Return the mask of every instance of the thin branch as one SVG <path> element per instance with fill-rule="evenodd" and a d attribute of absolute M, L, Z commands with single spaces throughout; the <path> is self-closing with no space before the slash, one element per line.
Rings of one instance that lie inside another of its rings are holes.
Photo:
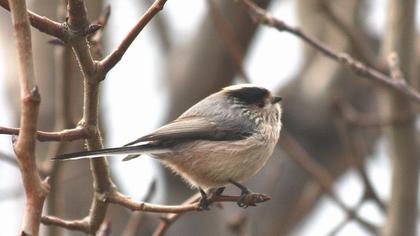
<path fill-rule="evenodd" d="M 78 128 L 70 129 L 65 129 L 61 131 L 53 132 L 40 131 L 36 131 L 36 138 L 37 140 L 42 142 L 57 141 L 71 141 L 84 139 L 89 138 L 89 130 L 83 127 L 76 127 Z M 1 127 L 0 125 L 0 134 L 17 135 L 19 134 L 20 130 L 19 128 L 15 128 Z"/>
<path fill-rule="evenodd" d="M 353 58 L 349 54 L 336 52 L 317 40 L 309 36 L 298 28 L 289 26 L 285 22 L 273 17 L 270 13 L 259 7 L 254 3 L 249 0 L 239 0 L 248 10 L 255 21 L 262 24 L 272 27 L 282 32 L 288 32 L 296 36 L 313 47 L 326 56 L 339 63 L 348 67 L 356 74 L 364 78 L 369 79 L 394 90 L 407 97 L 416 103 L 420 103 L 420 93 L 405 83 L 404 80 L 393 80 L 388 76 L 377 70 L 372 68 Z"/>
<path fill-rule="evenodd" d="M 335 25 L 337 29 L 344 33 L 350 40 L 355 51 L 361 57 L 362 61 L 366 62 L 370 66 L 380 70 L 381 71 L 385 70 L 385 66 L 384 62 L 380 61 L 378 56 L 376 54 L 372 49 L 372 47 L 369 43 L 363 36 L 362 32 L 355 28 L 349 24 L 337 14 L 335 12 L 330 3 L 327 3 L 326 0 L 319 0 L 321 9 L 326 13 L 325 15 L 330 18 L 330 21 Z"/>
<path fill-rule="evenodd" d="M 155 17 L 154 18 L 154 23 L 156 27 L 158 35 L 159 41 L 161 45 L 164 52 L 165 53 L 169 52 L 172 47 L 172 45 L 169 25 L 167 19 L 163 16 L 165 15 L 159 15 Z M 151 4 L 153 4 L 154 0 L 144 0 L 144 2 Z"/>
<path fill-rule="evenodd" d="M 25 0 L 9 1 L 10 5 L 18 59 L 18 74 L 20 86 L 21 104 L 21 111 L 20 122 L 21 132 L 15 141 L 13 146 L 20 169 L 25 193 L 25 200 L 26 202 L 20 231 L 19 235 L 32 235 L 37 236 L 39 233 L 39 228 L 43 205 L 49 190 L 48 179 L 42 182 L 38 172 L 35 157 L 36 135 L 39 106 L 41 98 L 36 83 L 33 63 L 31 35 Z"/>
<path fill-rule="evenodd" d="M 63 41 L 67 41 L 68 35 L 68 33 L 63 25 L 48 18 L 43 16 L 40 16 L 30 11 L 27 11 L 29 19 L 31 25 L 40 31 L 52 36 L 56 37 Z M 10 10 L 9 4 L 7 0 L 0 0 L 0 6 L 7 10 L 7 11 L 11 11 Z"/>
<path fill-rule="evenodd" d="M 329 236 L 334 236 L 338 234 L 344 227 L 345 226 L 352 220 L 352 216 L 350 215 L 346 215 L 346 218 L 332 229 L 330 233 L 326 234 Z M 359 210 L 363 203 L 364 202 L 363 199 L 359 199 L 361 200 L 357 203 L 357 204 L 353 209 L 356 213 Z"/>
<path fill-rule="evenodd" d="M 197 202 L 199 195 L 194 195 L 194 201 L 189 201 L 185 204 L 172 206 L 168 205 L 151 204 L 145 202 L 135 201 L 124 195 L 116 191 L 107 196 L 103 196 L 100 200 L 106 204 L 111 203 L 123 206 L 131 210 L 136 211 L 164 213 L 174 213 L 178 214 L 187 212 L 200 210 L 199 203 Z M 92 219 L 89 218 L 97 216 L 93 214 L 89 214 L 91 215 L 82 220 L 64 220 L 60 218 L 52 216 L 42 216 L 42 223 L 46 225 L 53 225 L 62 227 L 68 229 L 91 233 L 97 230 L 92 230 Z M 243 200 L 246 205 L 254 206 L 258 203 L 262 203 L 271 199 L 269 196 L 258 193 L 249 193 Z M 237 202 L 240 198 L 240 196 L 219 196 L 211 195 L 208 199 L 209 203 L 220 202 Z"/>
<path fill-rule="evenodd" d="M 88 233 L 90 232 L 88 219 L 86 218 L 82 220 L 77 220 L 67 221 L 57 217 L 49 216 L 42 216 L 41 221 L 44 225 L 49 226 L 57 226 L 71 230 L 85 232 L 83 233 Z"/>
<path fill-rule="evenodd" d="M 184 212 L 200 210 L 199 203 L 194 203 L 182 205 L 161 205 L 135 201 L 124 195 L 120 193 L 116 192 L 105 198 L 107 202 L 116 204 L 121 205 L 131 210 L 136 211 L 158 212 L 163 213 L 184 213 Z M 264 194 L 256 193 L 251 193 L 246 195 L 243 201 L 245 205 L 255 206 L 257 203 L 261 203 L 267 201 L 271 199 L 270 197 Z M 209 203 L 218 202 L 237 202 L 240 198 L 240 196 L 228 196 L 222 195 L 220 196 L 212 195 L 207 199 Z"/>
<path fill-rule="evenodd" d="M 156 0 L 144 14 L 138 22 L 117 47 L 113 52 L 106 57 L 101 61 L 99 63 L 99 70 L 104 74 L 111 70 L 121 59 L 131 44 L 143 29 L 158 12 L 162 10 L 167 0 Z"/>
<path fill-rule="evenodd" d="M 92 48 L 93 54 L 96 57 L 102 57 L 103 53 L 103 49 L 102 44 L 101 42 L 104 34 L 103 35 L 104 30 L 107 25 L 111 12 L 111 6 L 107 4 L 96 21 L 93 25 L 97 25 L 101 26 L 101 28 L 93 34 L 89 35 L 88 38 L 90 44 Z"/>
<path fill-rule="evenodd" d="M 106 76 L 97 72 L 97 63 L 93 60 L 87 40 L 88 35 L 85 33 L 89 31 L 89 23 L 87 16 L 85 2 L 82 0 L 69 0 L 67 5 L 68 13 L 68 27 L 72 32 L 76 32 L 70 43 L 72 47 L 77 59 L 84 78 L 83 116 L 81 126 L 87 128 L 91 134 L 86 140 L 88 150 L 94 150 L 103 148 L 102 139 L 98 125 L 99 95 L 99 82 Z M 90 209 L 87 217 L 89 228 L 89 233 L 94 235 L 104 220 L 107 212 L 108 204 L 102 201 L 102 196 L 106 195 L 114 191 L 115 186 L 110 176 L 108 162 L 104 157 L 90 160 L 90 164 L 93 181 L 94 192 Z"/>

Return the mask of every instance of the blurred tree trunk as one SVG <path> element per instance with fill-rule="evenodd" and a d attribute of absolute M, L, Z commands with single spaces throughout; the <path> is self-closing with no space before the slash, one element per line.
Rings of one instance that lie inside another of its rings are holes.
<path fill-rule="evenodd" d="M 283 103 L 284 111 L 283 119 L 284 127 L 297 139 L 316 161 L 326 167 L 334 177 L 342 174 L 348 166 L 345 161 L 346 149 L 341 145 L 334 122 L 335 113 L 331 108 L 337 95 L 351 104 L 359 111 L 372 111 L 374 106 L 371 86 L 363 80 L 356 79 L 349 71 L 310 48 L 305 46 L 304 55 L 304 66 L 296 79 L 282 89 L 279 93 L 285 98 Z M 189 54 L 175 52 L 170 72 L 171 78 L 171 94 L 169 119 L 173 119 L 189 106 L 205 96 L 231 83 L 235 74 L 235 67 L 209 19 L 207 16 L 205 22 L 200 29 L 200 33 L 188 46 Z M 298 201 L 308 185 L 313 190 L 313 180 L 291 159 L 278 160 L 279 153 L 276 153 L 261 173 L 247 184 L 254 191 L 270 193 L 274 198 L 269 202 L 262 204 L 254 210 L 248 209 L 245 214 L 250 218 L 247 230 L 253 235 L 286 235 L 299 222 L 314 205 L 315 201 L 308 204 L 305 214 L 293 214 L 301 208 L 302 201 Z M 299 18 L 304 31 L 330 45 L 336 50 L 352 52 L 348 38 L 332 25 L 320 9 L 319 1 L 298 1 Z M 225 204 L 225 210 L 221 212 L 211 212 L 203 216 L 192 212 L 178 221 L 168 232 L 174 235 L 183 234 L 187 228 L 189 234 L 206 234 L 210 222 L 212 222 L 210 235 L 218 234 L 227 235 L 226 228 L 220 228 L 235 211 L 242 211 L 233 204 Z M 360 26 L 361 1 L 343 1 L 330 2 L 337 14 L 349 24 Z M 185 198 L 185 186 L 170 178 L 168 194 L 179 202 L 181 198 Z M 228 1 L 218 1 L 225 16 L 248 13 L 242 9 L 237 13 L 239 7 Z M 247 25 L 232 23 L 236 35 L 240 35 L 244 32 L 255 32 L 246 28 L 254 25 L 245 14 Z M 368 135 L 367 146 L 371 148 L 377 133 L 374 129 Z M 246 49 L 250 39 L 241 43 L 241 48 Z M 259 2 L 260 6 L 266 7 L 266 4 Z M 177 55 L 184 55 L 180 59 Z"/>
<path fill-rule="evenodd" d="M 392 178 L 392 187 L 391 196 L 386 223 L 384 228 L 383 235 L 390 236 L 403 235 L 412 236 L 416 235 L 418 190 L 419 174 L 419 149 L 415 124 L 415 117 L 410 102 L 404 97 L 392 91 L 383 91 L 380 107 L 384 117 L 394 117 L 399 114 L 411 114 L 409 119 L 403 123 L 394 125 L 385 129 L 385 133 L 388 140 L 393 171 Z M 399 56 L 399 65 L 404 78 L 415 87 L 417 76 L 414 72 L 416 63 L 414 54 L 415 50 L 414 35 L 415 37 L 415 18 L 416 0 L 410 0 L 400 1 L 398 0 L 390 0 L 388 3 L 388 12 L 386 26 L 386 30 L 382 47 L 382 51 L 383 57 L 387 57 L 394 52 Z"/>

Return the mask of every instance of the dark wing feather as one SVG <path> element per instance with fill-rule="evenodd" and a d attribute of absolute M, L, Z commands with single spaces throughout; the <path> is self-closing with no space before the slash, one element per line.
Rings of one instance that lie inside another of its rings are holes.
<path fill-rule="evenodd" d="M 232 105 L 228 99 L 223 95 L 217 94 L 213 94 L 193 106 L 185 112 L 177 119 L 170 123 L 165 125 L 151 133 L 127 144 L 124 146 L 129 146 L 141 142 L 152 141 L 156 141 L 164 146 L 198 139 L 205 140 L 213 140 L 217 141 L 228 140 L 238 140 L 246 138 L 254 133 L 257 125 L 244 115 L 240 107 Z"/>
<path fill-rule="evenodd" d="M 204 118 L 200 117 L 189 117 L 185 118 L 181 118 L 161 127 L 153 132 L 140 138 L 125 145 L 126 146 L 132 145 L 140 142 L 151 141 L 161 141 L 183 139 L 189 139 L 196 138 L 196 139 L 209 137 L 216 129 L 216 126 L 214 122 L 211 122 Z"/>

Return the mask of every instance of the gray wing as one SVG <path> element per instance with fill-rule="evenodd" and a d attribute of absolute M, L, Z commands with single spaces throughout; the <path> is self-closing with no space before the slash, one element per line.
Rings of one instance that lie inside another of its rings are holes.
<path fill-rule="evenodd" d="M 217 129 L 217 127 L 215 123 L 201 117 L 188 117 L 184 118 L 181 118 L 161 127 L 153 132 L 140 138 L 125 145 L 126 146 L 132 145 L 140 142 L 151 141 L 161 141 L 189 139 L 201 139 L 210 138 Z"/>
<path fill-rule="evenodd" d="M 170 145 L 193 140 L 213 140 L 217 141 L 230 140 L 239 140 L 247 138 L 253 133 L 256 128 L 256 124 L 243 115 L 241 108 L 233 106 L 226 101 L 222 96 L 213 94 L 193 106 L 185 112 L 178 118 L 169 124 L 165 125 L 151 133 L 127 144 L 124 146 L 129 146 L 141 142 L 152 141 L 160 143 L 167 148 Z"/>

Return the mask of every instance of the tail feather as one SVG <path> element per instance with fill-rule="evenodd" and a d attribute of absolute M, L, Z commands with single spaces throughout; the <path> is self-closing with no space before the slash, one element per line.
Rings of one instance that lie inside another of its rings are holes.
<path fill-rule="evenodd" d="M 138 145 L 136 146 L 120 147 L 114 148 L 110 148 L 97 150 L 77 152 L 58 155 L 51 159 L 56 160 L 67 160 L 88 159 L 97 158 L 99 157 L 115 155 L 132 155 L 130 156 L 136 155 L 136 157 L 142 154 L 149 153 L 158 153 L 167 152 L 167 150 L 159 148 L 146 145 Z"/>

